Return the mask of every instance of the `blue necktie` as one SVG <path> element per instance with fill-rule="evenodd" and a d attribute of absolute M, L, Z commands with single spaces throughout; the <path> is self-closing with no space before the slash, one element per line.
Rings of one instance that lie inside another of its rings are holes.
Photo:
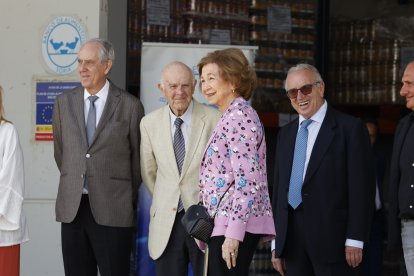
<path fill-rule="evenodd" d="M 303 183 L 304 165 L 305 167 L 307 145 L 308 135 L 308 130 L 307 128 L 312 121 L 313 120 L 309 119 L 302 122 L 298 133 L 296 139 L 295 147 L 294 156 L 291 175 L 290 180 L 288 196 L 288 201 L 292 208 L 296 209 L 302 201 L 301 191 Z"/>
<path fill-rule="evenodd" d="M 182 167 L 185 156 L 185 143 L 183 135 L 181 128 L 183 121 L 182 119 L 177 117 L 174 123 L 176 128 L 174 135 L 174 139 L 173 143 L 174 151 L 176 159 L 177 167 L 180 175 L 181 175 Z M 184 209 L 182 202 L 180 197 L 178 204 L 177 211 L 178 213 Z"/>

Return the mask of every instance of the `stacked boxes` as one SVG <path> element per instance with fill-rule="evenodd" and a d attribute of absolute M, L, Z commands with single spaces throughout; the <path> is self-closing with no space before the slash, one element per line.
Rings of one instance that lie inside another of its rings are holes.
<path fill-rule="evenodd" d="M 333 90 L 331 94 L 331 99 L 334 103 L 343 104 L 377 104 L 398 103 L 399 99 L 398 95 L 399 91 L 401 59 L 401 50 L 402 42 L 399 38 L 389 34 L 383 35 L 384 29 L 380 20 L 361 20 L 359 21 L 339 21 L 335 22 L 331 25 L 330 36 L 330 71 L 329 82 Z"/>

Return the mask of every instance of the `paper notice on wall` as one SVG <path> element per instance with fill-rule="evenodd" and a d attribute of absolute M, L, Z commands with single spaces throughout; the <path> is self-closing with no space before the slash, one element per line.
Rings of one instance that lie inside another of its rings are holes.
<path fill-rule="evenodd" d="M 287 7 L 279 5 L 273 5 L 267 8 L 268 21 L 267 28 L 268 32 L 287 33 L 291 33 L 292 31 L 291 11 L 290 7 Z"/>
<path fill-rule="evenodd" d="M 210 33 L 210 44 L 229 45 L 231 44 L 231 41 L 230 30 L 220 29 L 212 29 Z"/>
<path fill-rule="evenodd" d="M 169 26 L 170 24 L 170 5 L 169 0 L 147 0 L 147 24 L 150 25 L 156 25 Z"/>

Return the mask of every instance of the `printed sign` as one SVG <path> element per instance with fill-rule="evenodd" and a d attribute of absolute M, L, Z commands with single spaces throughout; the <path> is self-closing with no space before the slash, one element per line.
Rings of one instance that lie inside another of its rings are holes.
<path fill-rule="evenodd" d="M 277 5 L 273 5 L 268 8 L 267 11 L 268 16 L 267 17 L 268 21 L 267 30 L 268 32 L 285 33 L 291 33 L 292 31 L 291 12 L 290 7 L 288 7 Z"/>
<path fill-rule="evenodd" d="M 36 82 L 36 122 L 35 141 L 49 141 L 53 140 L 52 121 L 53 107 L 56 96 L 57 96 L 63 92 L 70 91 L 81 84 L 78 82 Z"/>
<path fill-rule="evenodd" d="M 169 0 L 148 0 L 147 3 L 147 22 L 145 22 L 149 25 L 156 25 L 169 26 L 170 24 L 170 5 Z"/>
<path fill-rule="evenodd" d="M 230 30 L 218 29 L 212 29 L 210 35 L 210 43 L 213 44 L 226 45 L 230 45 L 231 43 L 231 39 Z"/>
<path fill-rule="evenodd" d="M 42 37 L 42 50 L 43 58 L 49 70 L 50 71 L 56 74 L 63 75 L 72 73 L 77 67 L 77 55 L 81 46 L 86 40 L 86 33 L 84 28 L 78 19 L 70 16 L 63 16 L 54 18 L 47 26 Z"/>

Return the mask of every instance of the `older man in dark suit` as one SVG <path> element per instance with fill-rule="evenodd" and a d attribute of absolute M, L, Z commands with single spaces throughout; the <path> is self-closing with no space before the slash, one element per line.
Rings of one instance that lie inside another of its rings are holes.
<path fill-rule="evenodd" d="M 307 64 L 299 64 L 288 71 L 285 87 L 293 107 L 299 114 L 299 118 L 280 129 L 277 142 L 275 180 L 273 194 L 273 204 L 276 232 L 275 249 L 272 253 L 273 267 L 283 275 L 295 276 L 320 275 L 357 275 L 362 258 L 362 247 L 368 236 L 375 184 L 375 177 L 373 171 L 373 159 L 367 129 L 362 121 L 333 109 L 324 99 L 324 83 L 316 68 Z"/>
<path fill-rule="evenodd" d="M 141 182 L 139 159 L 139 148 L 140 142 L 139 123 L 144 114 L 143 106 L 138 99 L 117 87 L 106 79 L 114 61 L 114 50 L 109 42 L 99 39 L 91 39 L 82 46 L 78 55 L 78 70 L 82 86 L 58 96 L 55 103 L 53 116 L 54 148 L 55 159 L 61 174 L 56 204 L 56 220 L 62 222 L 62 248 L 65 271 L 65 275 L 97 275 L 97 267 L 101 276 L 110 275 L 115 276 L 129 275 L 129 267 L 138 187 Z"/>

